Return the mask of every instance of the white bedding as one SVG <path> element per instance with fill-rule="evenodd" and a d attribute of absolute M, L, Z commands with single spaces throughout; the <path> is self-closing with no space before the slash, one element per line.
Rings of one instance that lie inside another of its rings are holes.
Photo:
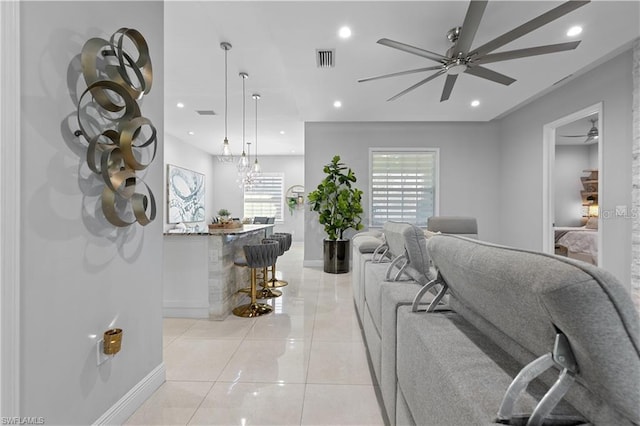
<path fill-rule="evenodd" d="M 563 235 L 556 239 L 556 243 L 566 247 L 569 252 L 586 254 L 590 255 L 593 260 L 594 265 L 597 260 L 597 247 L 598 233 L 596 229 L 591 229 L 583 227 L 556 227 L 555 231 L 566 231 Z"/>

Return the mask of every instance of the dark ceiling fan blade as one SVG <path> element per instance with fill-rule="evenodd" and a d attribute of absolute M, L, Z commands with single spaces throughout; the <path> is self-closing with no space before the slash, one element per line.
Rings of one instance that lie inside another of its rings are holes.
<path fill-rule="evenodd" d="M 470 49 L 486 7 L 488 1 L 479 1 L 471 0 L 467 10 L 460 35 L 456 43 L 453 51 L 456 55 L 460 53 L 464 56 L 466 56 Z"/>
<path fill-rule="evenodd" d="M 441 66 L 432 66 L 434 67 L 429 67 L 410 70 L 387 74 L 373 77 L 365 78 L 357 80 L 359 82 L 363 82 L 392 77 L 410 74 L 415 73 L 438 70 L 444 68 Z"/>
<path fill-rule="evenodd" d="M 579 41 L 573 41 L 575 42 L 570 42 L 550 45 L 540 46 L 490 54 L 479 58 L 473 61 L 474 64 L 483 64 L 501 61 L 547 54 L 552 53 L 566 51 L 575 49 L 581 42 Z"/>
<path fill-rule="evenodd" d="M 580 138 L 584 138 L 588 136 L 589 135 L 558 135 L 562 137 L 574 138 L 578 137 Z"/>
<path fill-rule="evenodd" d="M 422 49 L 409 45 L 399 42 L 384 38 L 381 39 L 376 42 L 385 46 L 390 47 L 409 53 L 430 59 L 439 62 L 447 61 L 449 59 L 447 57 L 439 54 Z"/>
<path fill-rule="evenodd" d="M 478 66 L 469 66 L 464 72 L 481 78 L 487 79 L 504 85 L 510 85 L 517 80 L 484 67 Z"/>
<path fill-rule="evenodd" d="M 443 69 L 439 71 L 422 80 L 410 87 L 390 98 L 386 101 L 393 101 L 415 89 L 428 82 L 441 75 L 445 73 L 445 69 Z"/>
<path fill-rule="evenodd" d="M 442 102 L 448 100 L 453 89 L 455 83 L 458 76 L 457 74 L 449 74 L 451 75 L 447 75 L 447 76 L 441 97 L 440 102 Z"/>
<path fill-rule="evenodd" d="M 506 44 L 531 32 L 540 27 L 557 19 L 590 2 L 589 0 L 572 0 L 566 2 L 555 8 L 537 17 L 510 31 L 479 47 L 470 53 L 470 55 L 483 56 Z"/>

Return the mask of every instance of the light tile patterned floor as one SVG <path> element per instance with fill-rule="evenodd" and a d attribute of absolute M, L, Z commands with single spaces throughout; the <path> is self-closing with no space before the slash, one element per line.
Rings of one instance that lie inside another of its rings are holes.
<path fill-rule="evenodd" d="M 351 288 L 351 274 L 326 274 L 319 268 L 303 268 L 303 246 L 296 244 L 278 260 L 278 269 L 290 284 L 283 288 L 283 297 L 270 301 L 275 311 L 263 317 L 248 319 L 230 316 L 224 321 L 164 319 L 164 359 L 168 379 L 127 421 L 127 425 L 214 425 L 381 425 L 383 421 L 367 363 L 366 354 L 353 304 Z"/>

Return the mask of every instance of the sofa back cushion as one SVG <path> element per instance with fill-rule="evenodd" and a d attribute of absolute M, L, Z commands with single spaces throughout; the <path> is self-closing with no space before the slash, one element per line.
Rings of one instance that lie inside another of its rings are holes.
<path fill-rule="evenodd" d="M 355 234 L 351 239 L 353 246 L 358 252 L 363 253 L 372 253 L 384 242 L 384 238 L 382 232 L 378 231 L 366 231 Z"/>
<path fill-rule="evenodd" d="M 429 254 L 426 249 L 426 237 L 422 229 L 410 223 L 389 221 L 384 224 L 383 231 L 387 243 L 392 257 L 405 256 L 408 261 L 405 271 L 411 278 L 424 284 L 431 279 Z M 391 268 L 396 265 L 390 265 Z"/>
<path fill-rule="evenodd" d="M 557 329 L 566 336 L 573 351 L 579 368 L 578 382 L 633 423 L 640 423 L 640 319 L 629 294 L 613 276 L 604 270 L 582 262 L 556 256 L 499 246 L 456 236 L 439 235 L 429 239 L 428 250 L 433 263 L 449 286 L 452 296 L 465 308 L 459 311 L 470 322 L 487 321 L 502 336 L 495 341 L 510 353 L 515 348 L 504 344 L 504 335 L 537 357 L 552 351 Z M 589 411 L 589 401 L 570 402 L 582 412 Z"/>
<path fill-rule="evenodd" d="M 433 233 L 453 234 L 473 238 L 478 238 L 478 232 L 477 221 L 474 217 L 451 216 L 433 216 L 427 219 L 427 230 Z"/>

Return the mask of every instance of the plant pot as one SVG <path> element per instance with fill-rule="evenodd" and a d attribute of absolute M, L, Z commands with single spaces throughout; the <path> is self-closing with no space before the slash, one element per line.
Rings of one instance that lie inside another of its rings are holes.
<path fill-rule="evenodd" d="M 324 272 L 337 274 L 349 272 L 349 254 L 350 240 L 346 239 L 340 240 L 328 240 L 324 239 Z"/>

